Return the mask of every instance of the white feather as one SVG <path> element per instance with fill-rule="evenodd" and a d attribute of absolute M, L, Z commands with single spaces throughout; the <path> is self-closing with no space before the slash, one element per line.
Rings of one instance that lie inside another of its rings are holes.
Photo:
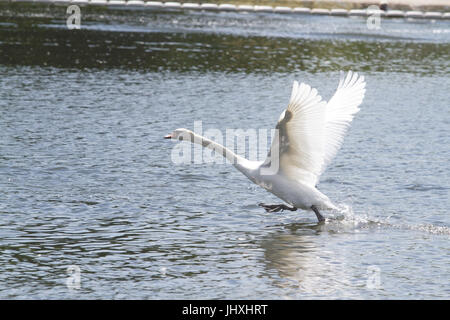
<path fill-rule="evenodd" d="M 323 165 L 320 174 L 325 170 L 327 165 L 333 160 L 341 146 L 345 135 L 355 114 L 360 110 L 358 106 L 362 103 L 365 93 L 365 84 L 364 77 L 350 71 L 348 72 L 347 77 L 341 70 L 341 78 L 337 90 L 326 106 L 325 119 L 325 152 Z"/>
<path fill-rule="evenodd" d="M 280 168 L 282 173 L 291 179 L 299 181 L 312 187 L 316 186 L 320 176 L 339 150 L 354 114 L 358 112 L 365 93 L 365 84 L 364 79 L 351 71 L 345 77 L 341 72 L 341 78 L 336 92 L 328 103 L 322 100 L 316 90 L 305 84 L 294 81 L 291 97 L 288 107 L 282 114 L 277 126 L 280 130 L 280 141 L 290 141 L 287 150 L 280 149 Z M 276 152 L 276 148 L 280 148 L 275 138 L 270 153 Z M 289 112 L 291 117 L 287 119 Z"/>

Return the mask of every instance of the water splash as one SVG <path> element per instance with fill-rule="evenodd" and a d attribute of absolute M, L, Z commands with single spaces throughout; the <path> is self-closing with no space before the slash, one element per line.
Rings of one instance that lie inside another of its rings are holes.
<path fill-rule="evenodd" d="M 393 226 L 400 229 L 405 229 L 423 232 L 431 234 L 440 235 L 445 235 L 450 236 L 450 227 L 444 226 L 437 226 L 432 224 L 428 224 L 410 225 L 405 224 L 405 225 Z"/>
<path fill-rule="evenodd" d="M 370 211 L 363 213 L 355 213 L 351 204 L 342 203 L 337 205 L 338 210 L 329 214 L 324 228 L 329 231 L 340 232 L 357 232 L 364 229 L 384 229 L 388 228 L 402 230 L 407 230 L 423 232 L 425 233 L 439 235 L 446 235 L 450 236 L 450 227 L 446 226 L 441 226 L 427 223 L 414 225 L 405 223 L 396 223 L 391 221 L 391 216 L 385 217 L 375 217 L 371 215 Z"/>

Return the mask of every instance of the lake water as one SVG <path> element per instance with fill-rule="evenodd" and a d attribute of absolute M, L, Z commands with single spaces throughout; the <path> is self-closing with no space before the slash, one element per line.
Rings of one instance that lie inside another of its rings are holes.
<path fill-rule="evenodd" d="M 449 214 L 450 128 L 450 22 L 442 21 L 381 20 L 381 30 L 368 30 L 365 19 L 293 15 L 106 10 L 82 8 L 81 30 L 67 30 L 65 7 L 1 5 L 0 18 L 0 299 L 450 299 L 450 219 Z M 257 203 L 282 203 L 277 198 L 252 183 L 228 164 L 172 164 L 171 153 L 176 143 L 161 138 L 180 126 L 193 129 L 194 121 L 202 121 L 203 130 L 235 128 L 272 129 L 288 101 L 293 80 L 303 81 L 317 88 L 327 101 L 336 89 L 340 70 L 357 70 L 367 78 L 367 94 L 337 157 L 322 177 L 318 188 L 340 206 L 340 212 L 323 212 L 328 221 L 319 226 L 313 212 L 266 213 Z"/>

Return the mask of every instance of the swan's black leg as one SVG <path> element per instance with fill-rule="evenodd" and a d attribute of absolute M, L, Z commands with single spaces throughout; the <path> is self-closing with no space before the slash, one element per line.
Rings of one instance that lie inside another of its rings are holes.
<path fill-rule="evenodd" d="M 285 210 L 294 211 L 295 211 L 298 209 L 294 207 L 290 207 L 283 204 L 273 205 L 265 204 L 261 203 L 258 205 L 262 207 L 268 212 L 277 212 Z"/>
<path fill-rule="evenodd" d="M 318 218 L 319 223 L 322 222 L 326 221 L 325 220 L 325 219 L 320 213 L 318 209 L 315 205 L 312 205 L 311 208 L 315 213 L 317 218 Z"/>

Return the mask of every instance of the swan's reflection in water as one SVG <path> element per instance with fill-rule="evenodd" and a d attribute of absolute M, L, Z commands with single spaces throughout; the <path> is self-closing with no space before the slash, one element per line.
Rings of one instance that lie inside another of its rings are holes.
<path fill-rule="evenodd" d="M 269 235 L 262 243 L 264 254 L 266 270 L 276 286 L 285 289 L 286 295 L 278 298 L 292 298 L 296 299 L 309 298 L 343 298 L 348 297 L 359 298 L 353 294 L 365 287 L 365 273 L 349 266 L 346 261 L 350 261 L 347 253 L 335 248 L 330 248 L 329 240 L 333 235 L 328 226 L 308 223 L 293 223 Z M 357 290 L 351 290 L 352 286 L 355 289 L 360 288 Z"/>

